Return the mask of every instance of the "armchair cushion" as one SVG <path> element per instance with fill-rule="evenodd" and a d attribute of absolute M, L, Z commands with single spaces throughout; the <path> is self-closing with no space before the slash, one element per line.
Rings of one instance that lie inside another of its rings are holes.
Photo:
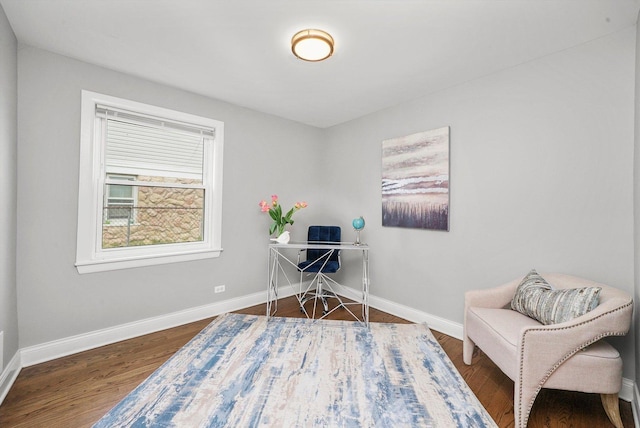
<path fill-rule="evenodd" d="M 468 309 L 467 324 L 468 335 L 474 338 L 474 342 L 480 347 L 507 376 L 513 380 L 517 378 L 519 369 L 518 358 L 518 347 L 521 334 L 524 329 L 532 329 L 541 326 L 538 321 L 512 310 L 474 307 Z M 582 349 L 573 356 L 569 364 L 562 364 L 544 385 L 549 388 L 577 390 L 583 392 L 617 393 L 621 387 L 622 361 L 617 350 L 605 341 L 601 340 Z M 536 355 L 546 352 L 548 346 L 554 346 L 552 339 L 533 350 Z M 585 376 L 585 373 L 598 373 L 598 376 Z M 534 358 L 529 364 L 536 364 L 538 359 Z M 608 367 L 615 367 L 615 370 L 603 369 Z M 571 384 L 571 388 L 566 387 Z"/>
<path fill-rule="evenodd" d="M 581 316 L 597 307 L 599 302 L 600 287 L 591 287 L 560 289 L 555 289 L 541 276 L 535 270 L 531 270 L 520 283 L 511 302 L 511 308 L 546 325 L 561 323 Z"/>

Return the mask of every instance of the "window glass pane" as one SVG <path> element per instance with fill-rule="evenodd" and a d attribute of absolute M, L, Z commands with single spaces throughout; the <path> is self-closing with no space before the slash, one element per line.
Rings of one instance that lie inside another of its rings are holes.
<path fill-rule="evenodd" d="M 203 173 L 204 139 L 201 135 L 168 128 L 160 128 L 125 122 L 114 119 L 107 119 L 107 127 L 105 161 L 106 174 L 115 173 L 138 175 L 138 180 L 145 181 L 144 176 L 151 177 L 167 177 L 193 180 L 197 183 L 202 183 Z M 148 181 L 158 181 L 156 178 Z"/>
<path fill-rule="evenodd" d="M 133 198 L 133 190 L 132 186 L 116 185 L 108 185 L 108 191 L 109 199 L 116 198 Z"/>
<path fill-rule="evenodd" d="M 102 230 L 102 248 L 112 248 L 194 242 L 203 241 L 204 189 L 129 186 L 136 192 L 137 206 L 112 205 L 105 207 Z"/>

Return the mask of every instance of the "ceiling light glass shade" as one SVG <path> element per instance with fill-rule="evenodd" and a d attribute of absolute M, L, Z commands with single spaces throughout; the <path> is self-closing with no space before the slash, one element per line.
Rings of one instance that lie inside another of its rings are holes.
<path fill-rule="evenodd" d="M 295 56 L 303 60 L 315 62 L 324 60 L 333 54 L 334 46 L 334 39 L 327 33 L 321 30 L 313 29 L 305 29 L 295 34 L 291 41 L 292 51 Z"/>

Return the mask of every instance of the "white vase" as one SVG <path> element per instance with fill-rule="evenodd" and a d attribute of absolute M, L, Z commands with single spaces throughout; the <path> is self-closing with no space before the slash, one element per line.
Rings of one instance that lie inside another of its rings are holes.
<path fill-rule="evenodd" d="M 276 238 L 273 238 L 270 240 L 275 241 L 280 244 L 287 244 L 290 240 L 290 235 L 289 231 L 284 231 L 283 233 Z"/>

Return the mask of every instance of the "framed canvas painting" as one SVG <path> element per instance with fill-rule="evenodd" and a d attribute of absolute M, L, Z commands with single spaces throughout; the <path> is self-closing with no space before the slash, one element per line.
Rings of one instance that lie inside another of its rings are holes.
<path fill-rule="evenodd" d="M 449 231 L 449 126 L 402 137 L 382 141 L 382 226 L 427 229 Z"/>

